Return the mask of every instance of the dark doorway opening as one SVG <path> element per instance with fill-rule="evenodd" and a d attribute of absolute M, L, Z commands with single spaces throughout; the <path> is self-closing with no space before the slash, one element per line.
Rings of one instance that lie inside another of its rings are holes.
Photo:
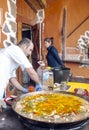
<path fill-rule="evenodd" d="M 22 38 L 26 38 L 24 37 L 31 39 L 31 30 L 25 30 L 23 31 L 22 32 Z"/>

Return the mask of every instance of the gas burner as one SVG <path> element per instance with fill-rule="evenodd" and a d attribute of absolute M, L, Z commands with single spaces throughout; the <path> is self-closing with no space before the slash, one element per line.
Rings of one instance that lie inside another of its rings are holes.
<path fill-rule="evenodd" d="M 82 123 L 78 125 L 77 125 L 74 127 L 68 129 L 69 130 L 83 130 L 83 129 L 88 122 L 87 121 Z M 66 130 L 67 130 L 67 129 L 66 129 Z"/>
<path fill-rule="evenodd" d="M 25 126 L 29 129 L 25 129 L 28 130 L 89 130 L 87 129 L 86 128 L 87 124 L 89 128 L 89 121 L 85 121 L 77 125 L 67 127 L 63 127 L 62 125 L 62 127 L 52 128 L 49 127 L 49 128 L 45 126 L 41 126 L 37 124 L 32 124 L 27 120 L 26 120 L 23 118 L 19 116 L 18 118 L 20 119 L 20 120 L 24 125 Z"/>

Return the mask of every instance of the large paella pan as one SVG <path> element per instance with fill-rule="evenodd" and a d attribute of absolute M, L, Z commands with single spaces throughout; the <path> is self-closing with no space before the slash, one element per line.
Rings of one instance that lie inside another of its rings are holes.
<path fill-rule="evenodd" d="M 89 101 L 86 99 L 78 95 L 73 94 L 75 93 L 65 92 L 61 92 L 45 91 L 47 92 L 41 91 L 43 92 L 34 92 L 23 95 L 19 97 L 13 102 L 12 107 L 15 112 L 21 117 L 28 121 L 28 122 L 32 124 L 43 125 L 56 127 L 57 126 L 62 126 L 75 125 L 80 123 L 89 119 Z"/>

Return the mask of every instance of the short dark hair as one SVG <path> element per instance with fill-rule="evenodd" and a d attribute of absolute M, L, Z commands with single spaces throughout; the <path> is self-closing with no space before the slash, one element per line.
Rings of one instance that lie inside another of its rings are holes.
<path fill-rule="evenodd" d="M 54 38 L 52 37 L 46 37 L 44 40 L 44 42 L 48 42 L 52 44 L 54 43 Z"/>
<path fill-rule="evenodd" d="M 18 44 L 18 46 L 23 45 L 23 44 L 27 45 L 28 48 L 29 44 L 30 46 L 31 40 L 27 38 L 23 38 Z"/>

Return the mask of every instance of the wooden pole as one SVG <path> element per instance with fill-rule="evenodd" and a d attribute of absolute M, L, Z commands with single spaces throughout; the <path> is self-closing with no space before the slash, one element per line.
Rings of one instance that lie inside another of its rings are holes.
<path fill-rule="evenodd" d="M 65 58 L 65 52 L 66 40 L 66 9 L 64 7 L 63 11 L 63 15 L 62 28 L 62 59 L 64 62 Z"/>
<path fill-rule="evenodd" d="M 42 25 L 40 21 L 39 26 L 40 26 L 39 31 L 39 60 L 42 60 Z"/>

